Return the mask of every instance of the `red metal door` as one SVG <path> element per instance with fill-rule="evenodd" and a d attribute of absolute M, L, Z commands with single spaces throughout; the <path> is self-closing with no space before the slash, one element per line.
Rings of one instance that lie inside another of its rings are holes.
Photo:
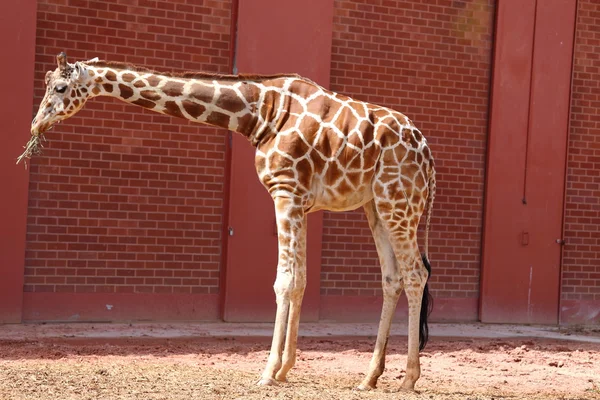
<path fill-rule="evenodd" d="M 570 85 L 576 2 L 569 0 L 499 2 L 497 11 L 495 57 L 489 134 L 486 203 L 480 318 L 484 322 L 501 322 L 554 324 L 558 322 L 561 244 Z"/>
<path fill-rule="evenodd" d="M 233 134 L 229 200 L 229 224 L 231 231 L 227 245 L 227 263 L 225 271 L 223 317 L 225 321 L 273 321 L 275 316 L 275 297 L 272 287 L 275 279 L 277 260 L 277 242 L 273 201 L 259 182 L 254 167 L 254 149 L 241 135 Z M 240 0 L 238 14 L 236 65 L 239 72 L 264 74 L 295 72 L 308 77 L 325 86 L 329 85 L 333 12 L 333 0 L 313 0 L 298 2 L 285 2 L 277 0 Z M 318 320 L 320 292 L 320 276 L 322 221 L 322 213 L 310 215 L 308 222 L 307 261 L 307 286 L 303 304 L 302 315 L 303 320 Z"/>
<path fill-rule="evenodd" d="M 21 323 L 22 313 L 27 216 L 29 173 L 22 165 L 15 165 L 16 157 L 23 151 L 22 146 L 28 141 L 33 102 L 33 86 L 35 55 L 36 13 L 36 0 L 25 0 L 13 2 L 4 2 L 0 20 L 0 52 L 5 55 L 4 60 L 0 65 L 0 74 L 11 77 L 3 81 L 2 88 L 5 95 L 0 98 L 0 125 L 3 131 L 0 153 L 0 185 L 6 192 L 0 199 L 0 323 Z"/>

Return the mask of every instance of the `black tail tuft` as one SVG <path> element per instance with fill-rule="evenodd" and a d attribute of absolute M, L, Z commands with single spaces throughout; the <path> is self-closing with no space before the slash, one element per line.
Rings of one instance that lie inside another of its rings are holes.
<path fill-rule="evenodd" d="M 420 351 L 424 349 L 428 341 L 428 324 L 427 320 L 433 308 L 433 298 L 429 292 L 428 284 L 426 283 L 423 293 L 423 295 L 420 316 L 419 341 L 419 349 Z M 422 259 L 425 267 L 428 272 L 428 281 L 431 274 L 431 266 L 428 260 L 426 255 L 422 255 Z"/>

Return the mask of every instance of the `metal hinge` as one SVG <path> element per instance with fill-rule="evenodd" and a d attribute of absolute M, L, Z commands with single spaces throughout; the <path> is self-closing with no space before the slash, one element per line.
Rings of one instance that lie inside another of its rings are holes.
<path fill-rule="evenodd" d="M 228 227 L 228 232 L 229 236 L 233 236 L 234 235 L 234 231 L 233 227 L 229 226 L 231 227 Z"/>
<path fill-rule="evenodd" d="M 555 242 L 560 245 L 562 246 L 566 244 L 565 243 L 564 239 L 556 239 Z"/>

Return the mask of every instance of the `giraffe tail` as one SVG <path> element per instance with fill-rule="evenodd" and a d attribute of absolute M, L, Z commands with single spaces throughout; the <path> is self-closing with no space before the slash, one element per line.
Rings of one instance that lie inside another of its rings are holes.
<path fill-rule="evenodd" d="M 432 310 L 433 306 L 433 298 L 429 291 L 428 283 L 426 283 L 424 288 L 421 306 L 420 315 L 419 338 L 419 349 L 420 351 L 424 349 L 428 341 L 429 334 L 428 325 L 428 318 Z M 423 263 L 428 272 L 428 277 L 431 273 L 431 266 L 425 254 L 422 258 Z"/>
<path fill-rule="evenodd" d="M 429 334 L 428 325 L 428 318 L 433 308 L 433 298 L 429 291 L 428 283 L 426 283 L 424 288 L 420 314 L 419 341 L 419 349 L 420 351 L 424 349 L 427 343 Z M 434 198 L 435 196 L 435 172 L 432 166 L 430 178 L 428 182 L 428 189 L 427 208 L 425 234 L 425 251 L 421 258 L 428 273 L 427 281 L 431 275 L 431 266 L 427 256 L 428 256 L 428 237 Z"/>

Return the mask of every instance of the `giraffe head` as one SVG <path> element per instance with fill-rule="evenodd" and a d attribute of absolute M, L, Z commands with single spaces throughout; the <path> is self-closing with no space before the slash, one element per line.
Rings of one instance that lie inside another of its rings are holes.
<path fill-rule="evenodd" d="M 86 65 L 80 62 L 76 62 L 72 64 L 67 63 L 65 52 L 57 55 L 57 61 L 58 67 L 53 71 L 48 71 L 45 76 L 46 92 L 31 126 L 31 133 L 35 135 L 43 133 L 52 127 L 52 125 L 70 117 L 77 113 L 83 106 L 87 100 L 92 94 L 89 89 L 91 85 Z"/>

